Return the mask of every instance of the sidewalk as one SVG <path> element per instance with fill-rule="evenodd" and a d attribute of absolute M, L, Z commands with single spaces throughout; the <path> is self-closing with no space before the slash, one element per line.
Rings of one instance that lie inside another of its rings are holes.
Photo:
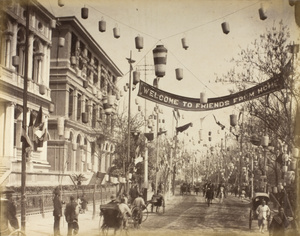
<path fill-rule="evenodd" d="M 44 219 L 41 214 L 31 215 L 26 215 L 26 236 L 53 236 L 53 228 L 54 218 L 52 212 L 44 213 Z M 88 206 L 88 211 L 84 214 L 79 214 L 79 231 L 78 236 L 82 235 L 83 236 L 90 235 L 88 236 L 99 235 L 99 222 L 100 218 L 99 213 L 100 213 L 99 208 L 100 204 L 98 202 L 96 205 L 96 212 L 94 220 L 93 217 L 93 208 L 91 202 Z M 177 199 L 169 194 L 165 194 L 166 206 L 166 212 L 168 209 L 168 207 L 171 207 Z M 60 223 L 61 235 L 66 236 L 67 234 L 67 223 L 63 216 Z M 154 193 L 148 189 L 147 198 L 149 201 Z M 20 218 L 19 221 L 20 223 Z"/>

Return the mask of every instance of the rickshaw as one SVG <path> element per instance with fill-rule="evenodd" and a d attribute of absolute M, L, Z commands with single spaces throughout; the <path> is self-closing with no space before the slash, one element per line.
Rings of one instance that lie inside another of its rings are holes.
<path fill-rule="evenodd" d="M 117 204 L 108 204 L 104 205 L 101 205 L 100 208 L 100 216 L 103 216 L 103 222 L 101 226 L 100 225 L 103 235 L 108 235 L 108 232 L 109 228 L 115 229 L 114 230 L 115 233 L 118 230 L 122 230 L 123 228 L 123 220 L 120 216 L 120 211 Z"/>
<path fill-rule="evenodd" d="M 270 199 L 269 196 L 269 194 L 262 192 L 256 192 L 258 193 L 254 193 L 254 195 L 250 204 L 251 204 L 251 206 L 249 218 L 249 229 L 251 229 L 252 224 L 252 220 L 258 220 L 258 216 L 256 212 L 256 210 L 261 203 L 263 199 L 267 202 L 266 203 L 267 205 Z M 271 218 L 269 214 L 267 221 L 267 227 L 269 230 L 270 220 Z"/>

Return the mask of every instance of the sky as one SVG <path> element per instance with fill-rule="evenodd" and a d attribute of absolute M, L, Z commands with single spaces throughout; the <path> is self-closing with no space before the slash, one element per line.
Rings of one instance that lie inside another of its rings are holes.
<path fill-rule="evenodd" d="M 155 76 L 154 71 L 150 71 L 154 64 L 152 50 L 158 45 L 162 44 L 168 49 L 166 75 L 160 79 L 159 88 L 168 92 L 183 96 L 196 98 L 200 97 L 200 92 L 205 92 L 209 98 L 229 95 L 229 89 L 233 88 L 234 84 L 215 83 L 216 76 L 221 76 L 235 66 L 230 61 L 240 50 L 244 49 L 268 28 L 278 24 L 280 20 L 291 28 L 291 41 L 299 42 L 299 28 L 295 25 L 294 12 L 294 7 L 290 6 L 287 0 L 266 0 L 262 1 L 250 0 L 137 0 L 87 0 L 83 1 L 75 0 L 65 0 L 64 7 L 59 7 L 56 0 L 39 0 L 54 16 L 76 16 L 125 76 L 119 78 L 118 85 L 121 90 L 129 80 L 129 65 L 126 59 L 132 54 L 132 58 L 136 61 L 133 65 L 134 70 L 141 69 L 141 79 L 152 85 Z M 194 127 L 189 128 L 189 139 L 193 138 L 198 141 L 198 132 L 201 127 L 200 118 L 205 118 L 202 123 L 202 127 L 206 136 L 209 130 L 213 132 L 215 141 L 219 141 L 225 135 L 224 131 L 220 131 L 214 120 L 213 115 L 229 129 L 229 114 L 238 112 L 238 106 L 206 112 L 180 112 L 185 117 L 179 121 L 179 126 L 192 122 Z M 174 119 L 172 119 L 172 108 L 160 106 L 164 112 L 162 116 L 166 121 L 165 125 L 169 135 L 173 134 L 174 128 Z M 139 52 L 135 47 L 134 38 L 139 35 L 144 38 L 144 48 Z M 137 89 L 132 92 L 132 104 L 135 104 L 136 97 L 144 110 L 145 100 L 137 96 Z M 182 81 L 177 81 L 175 75 L 175 68 L 183 68 L 183 77 Z M 81 19 L 81 7 L 89 8 L 89 19 Z M 97 25 L 100 20 L 106 20 L 106 32 L 100 32 Z M 221 25 L 224 22 L 229 22 L 230 31 L 227 35 L 222 32 Z M 265 21 L 260 20 L 258 12 L 259 8 L 264 8 L 267 17 Z M 120 106 L 128 106 L 128 91 L 120 101 Z M 113 38 L 113 27 L 118 27 L 120 31 L 120 39 Z M 148 116 L 153 110 L 153 103 L 147 100 L 146 104 Z M 186 51 L 181 44 L 181 38 L 186 38 L 189 47 Z M 137 105 L 132 105 L 132 113 L 137 112 Z M 147 71 L 142 70 L 147 67 Z"/>

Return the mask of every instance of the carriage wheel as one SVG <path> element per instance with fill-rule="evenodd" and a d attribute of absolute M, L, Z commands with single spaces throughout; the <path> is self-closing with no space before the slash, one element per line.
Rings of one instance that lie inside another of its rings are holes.
<path fill-rule="evenodd" d="M 17 230 L 13 231 L 13 232 L 8 235 L 10 236 L 26 236 L 26 235 L 23 231 L 19 230 Z"/>
<path fill-rule="evenodd" d="M 252 221 L 252 210 L 250 210 L 249 219 L 249 228 L 251 231 Z"/>
<path fill-rule="evenodd" d="M 146 221 L 148 217 L 148 213 L 149 213 L 147 208 L 146 207 L 143 211 L 143 213 L 142 222 Z"/>

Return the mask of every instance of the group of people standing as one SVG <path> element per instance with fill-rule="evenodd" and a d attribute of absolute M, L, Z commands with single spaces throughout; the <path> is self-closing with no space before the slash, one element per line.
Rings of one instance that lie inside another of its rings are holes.
<path fill-rule="evenodd" d="M 65 220 L 67 221 L 68 225 L 68 236 L 75 235 L 77 234 L 79 230 L 78 217 L 79 213 L 85 213 L 87 206 L 88 203 L 84 194 L 83 194 L 82 198 L 78 197 L 76 202 L 74 195 L 73 197 L 72 194 L 69 198 L 69 203 L 67 203 L 64 212 Z M 60 191 L 57 187 L 53 192 L 54 194 L 53 203 L 54 211 L 53 209 L 54 223 L 54 236 L 61 236 L 60 231 L 60 219 L 62 216 L 62 206 L 64 203 L 60 198 Z"/>

